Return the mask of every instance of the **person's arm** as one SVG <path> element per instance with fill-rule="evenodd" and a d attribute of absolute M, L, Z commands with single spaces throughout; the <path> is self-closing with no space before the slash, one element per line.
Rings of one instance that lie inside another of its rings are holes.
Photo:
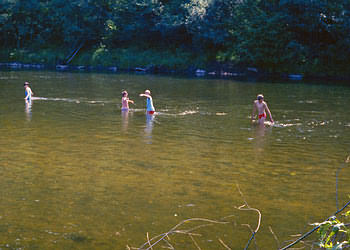
<path fill-rule="evenodd" d="M 128 102 L 134 104 L 134 101 L 129 99 L 128 98 Z"/>
<path fill-rule="evenodd" d="M 265 104 L 265 108 L 267 112 L 269 115 L 270 119 L 272 123 L 274 122 L 270 111 L 266 103 Z"/>
<path fill-rule="evenodd" d="M 149 98 L 150 96 L 146 94 L 142 93 L 138 96 L 141 96 Z"/>

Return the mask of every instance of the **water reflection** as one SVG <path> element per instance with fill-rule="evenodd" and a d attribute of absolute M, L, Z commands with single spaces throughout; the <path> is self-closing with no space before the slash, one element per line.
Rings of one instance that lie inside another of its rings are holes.
<path fill-rule="evenodd" d="M 129 118 L 129 110 L 121 110 L 122 122 L 122 129 L 125 133 L 126 132 L 128 128 Z"/>
<path fill-rule="evenodd" d="M 32 101 L 31 99 L 27 100 L 26 98 L 25 103 L 25 110 L 27 121 L 31 121 L 32 115 L 31 108 L 32 110 Z"/>
<path fill-rule="evenodd" d="M 260 153 L 264 151 L 264 146 L 266 141 L 272 130 L 272 126 L 264 126 L 269 124 L 256 124 L 253 129 L 254 134 L 255 142 L 254 146 L 257 153 Z"/>
<path fill-rule="evenodd" d="M 146 113 L 146 126 L 144 130 L 145 131 L 145 135 L 146 143 L 151 144 L 152 142 L 152 132 L 154 124 L 155 118 L 155 114 L 152 114 Z"/>

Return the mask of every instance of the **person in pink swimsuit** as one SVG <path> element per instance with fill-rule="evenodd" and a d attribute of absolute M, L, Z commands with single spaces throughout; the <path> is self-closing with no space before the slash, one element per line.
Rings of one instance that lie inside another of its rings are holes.
<path fill-rule="evenodd" d="M 129 103 L 135 104 L 134 103 L 134 101 L 130 100 L 128 97 L 128 93 L 127 91 L 123 91 L 122 94 L 122 98 L 121 100 L 122 106 L 121 110 L 124 111 L 128 111 L 129 109 Z"/>
<path fill-rule="evenodd" d="M 258 124 L 263 125 L 267 116 L 266 114 L 266 110 L 269 115 L 270 119 L 272 123 L 274 122 L 270 111 L 267 104 L 264 100 L 264 96 L 262 94 L 258 94 L 260 95 L 257 95 L 257 100 L 254 101 L 252 114 L 251 117 L 252 121 L 254 121 L 256 110 L 258 110 Z"/>

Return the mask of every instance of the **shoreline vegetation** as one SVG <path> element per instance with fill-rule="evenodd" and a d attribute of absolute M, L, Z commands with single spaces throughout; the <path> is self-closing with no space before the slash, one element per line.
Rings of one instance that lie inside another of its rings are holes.
<path fill-rule="evenodd" d="M 235 65 L 231 63 L 210 62 L 206 64 L 203 58 L 194 58 L 191 53 L 176 51 L 139 51 L 135 49 L 129 49 L 94 51 L 87 51 L 75 54 L 73 60 L 68 65 L 63 58 L 65 54 L 62 51 L 45 49 L 38 52 L 32 50 L 23 49 L 10 51 L 2 50 L 0 53 L 0 70 L 54 70 L 64 72 L 108 72 L 113 73 L 128 72 L 167 75 L 183 75 L 191 77 L 226 78 L 231 79 L 255 81 L 261 81 L 268 80 L 273 81 L 277 80 L 294 81 L 325 81 L 330 80 L 345 81 L 350 79 L 350 76 L 318 75 L 298 73 L 274 72 L 265 71 L 255 67 L 250 67 L 246 65 Z"/>
<path fill-rule="evenodd" d="M 263 1 L 259 0 L 228 1 L 224 0 L 173 0 L 121 0 L 115 1 L 55 0 L 51 1 L 31 0 L 4 0 L 0 7 L 0 28 L 2 32 L 0 39 L 0 62 L 12 64 L 40 64 L 46 67 L 77 68 L 81 70 L 92 67 L 96 69 L 112 68 L 153 73 L 168 73 L 224 76 L 262 78 L 267 79 L 282 78 L 297 80 L 313 78 L 320 79 L 350 80 L 350 49 L 348 45 L 350 38 L 350 2 L 343 0 L 332 1 L 290 0 Z"/>
<path fill-rule="evenodd" d="M 8 69 L 25 70 L 29 69 L 36 70 L 41 70 L 45 69 L 61 71 L 102 72 L 132 72 L 156 74 L 168 74 L 183 75 L 201 77 L 207 76 L 207 77 L 247 79 L 247 78 L 255 80 L 264 79 L 278 79 L 301 80 L 304 78 L 304 74 L 268 73 L 253 67 L 216 62 L 205 63 L 207 60 L 203 57 L 197 57 L 190 52 L 182 51 L 178 49 L 174 51 L 157 51 L 147 50 L 141 51 L 137 49 L 119 49 L 109 50 L 105 49 L 90 50 L 74 54 L 71 58 L 63 56 L 69 53 L 61 51 L 48 49 L 37 51 L 26 49 L 6 51 L 0 52 L 0 69 Z M 67 58 L 72 60 L 67 64 Z"/>

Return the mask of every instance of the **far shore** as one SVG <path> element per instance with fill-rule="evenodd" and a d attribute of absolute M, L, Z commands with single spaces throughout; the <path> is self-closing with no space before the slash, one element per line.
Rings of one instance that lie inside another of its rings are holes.
<path fill-rule="evenodd" d="M 5 62 L 0 62 L 0 70 L 52 70 L 60 72 L 96 72 L 119 73 L 153 74 L 166 75 L 175 75 L 193 77 L 233 79 L 245 81 L 278 81 L 299 82 L 301 81 L 314 82 L 339 81 L 348 81 L 350 77 L 344 76 L 335 77 L 333 76 L 313 76 L 295 73 L 271 73 L 263 72 L 254 67 L 229 67 L 223 64 L 216 67 L 217 68 L 206 69 L 191 67 L 189 67 L 185 70 L 170 69 L 166 67 L 153 65 L 145 67 L 141 66 L 140 67 L 120 68 L 117 66 L 104 66 L 100 65 L 96 66 L 76 65 L 68 65 L 64 64 L 50 65 L 38 63 Z"/>

